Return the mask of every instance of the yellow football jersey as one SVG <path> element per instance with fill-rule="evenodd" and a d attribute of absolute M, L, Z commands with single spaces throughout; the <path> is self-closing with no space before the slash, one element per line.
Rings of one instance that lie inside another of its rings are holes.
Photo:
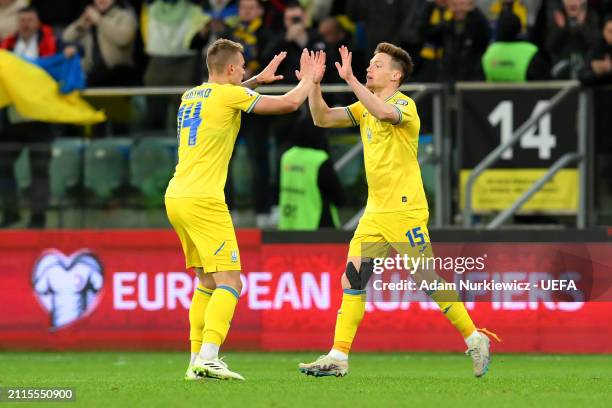
<path fill-rule="evenodd" d="M 219 199 L 225 201 L 224 191 L 229 163 L 241 122 L 241 110 L 250 114 L 260 97 L 259 94 L 245 87 L 228 84 L 205 83 L 187 91 L 183 94 L 177 117 L 177 131 L 179 144 L 178 155 L 178 163 L 173 177 L 170 181 L 166 193 L 166 197 L 179 198 L 191 197 Z"/>
<path fill-rule="evenodd" d="M 366 211 L 373 212 L 386 212 L 427 209 L 428 207 L 423 187 L 417 156 L 420 121 L 414 101 L 399 91 L 385 101 L 393 106 L 399 113 L 399 121 L 395 124 L 380 121 L 368 112 L 360 101 L 345 108 L 354 126 L 359 125 L 361 137 L 364 147 L 364 156 L 366 175 L 368 186 L 368 197 Z"/>

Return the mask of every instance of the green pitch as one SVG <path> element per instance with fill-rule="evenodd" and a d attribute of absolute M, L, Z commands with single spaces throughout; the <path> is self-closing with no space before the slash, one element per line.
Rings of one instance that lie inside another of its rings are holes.
<path fill-rule="evenodd" d="M 186 353 L 124 353 L 67 353 L 0 353 L 0 387 L 73 387 L 76 392 L 77 403 L 56 404 L 51 406 L 122 407 L 289 407 L 386 407 L 390 406 L 431 407 L 439 406 L 481 408 L 488 407 L 608 407 L 612 406 L 612 356 L 495 355 L 490 372 L 482 379 L 472 378 L 470 359 L 458 354 L 352 354 L 349 376 L 342 378 L 316 378 L 300 375 L 296 367 L 298 362 L 317 358 L 316 353 L 227 353 L 226 360 L 232 369 L 244 375 L 247 382 L 235 382 L 208 380 L 201 382 L 186 382 L 182 379 L 187 363 Z M 19 407 L 43 405 L 19 403 Z"/>

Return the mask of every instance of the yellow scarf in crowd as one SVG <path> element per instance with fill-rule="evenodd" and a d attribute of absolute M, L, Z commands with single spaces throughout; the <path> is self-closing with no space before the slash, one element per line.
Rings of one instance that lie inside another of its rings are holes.
<path fill-rule="evenodd" d="M 59 84 L 43 69 L 22 59 L 11 52 L 4 50 L 0 50 L 0 109 L 12 104 L 21 116 L 29 119 L 46 122 L 75 124 L 80 125 L 94 124 L 107 120 L 103 112 L 94 110 L 87 102 L 82 99 L 76 91 L 66 95 L 59 93 Z"/>

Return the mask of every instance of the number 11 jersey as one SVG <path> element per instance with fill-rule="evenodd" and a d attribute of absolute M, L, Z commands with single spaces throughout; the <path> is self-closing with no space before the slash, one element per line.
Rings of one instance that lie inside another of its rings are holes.
<path fill-rule="evenodd" d="M 165 196 L 173 198 L 213 198 L 225 201 L 224 191 L 229 163 L 241 122 L 241 112 L 251 113 L 261 95 L 245 87 L 228 84 L 205 83 L 185 92 L 182 97 L 177 119 L 178 161 L 173 177 L 169 183 Z"/>

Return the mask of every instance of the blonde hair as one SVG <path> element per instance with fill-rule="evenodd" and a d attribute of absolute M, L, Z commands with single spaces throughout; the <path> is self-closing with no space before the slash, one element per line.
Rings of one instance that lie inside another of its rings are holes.
<path fill-rule="evenodd" d="M 236 42 L 222 38 L 217 40 L 210 45 L 207 51 L 206 63 L 209 73 L 221 73 L 227 65 L 231 58 L 235 56 L 236 53 L 243 53 L 244 49 L 242 45 Z"/>

